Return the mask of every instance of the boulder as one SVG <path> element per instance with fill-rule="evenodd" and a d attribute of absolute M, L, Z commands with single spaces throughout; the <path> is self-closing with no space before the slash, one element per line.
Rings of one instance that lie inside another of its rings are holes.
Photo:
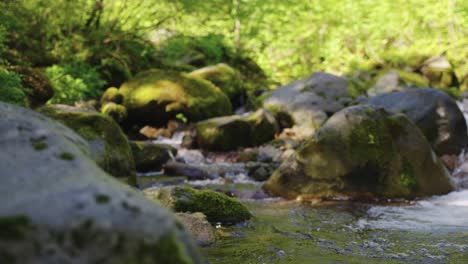
<path fill-rule="evenodd" d="M 98 165 L 111 175 L 118 177 L 128 177 L 129 183 L 135 184 L 135 164 L 128 140 L 116 122 L 108 116 L 95 112 L 84 110 L 70 106 L 60 105 L 50 105 L 39 109 L 41 113 L 64 124 L 72 129 L 81 136 L 88 141 L 91 149 L 91 155 Z"/>
<path fill-rule="evenodd" d="M 274 139 L 275 134 L 279 132 L 278 125 L 274 117 L 270 112 L 263 109 L 260 109 L 252 114 L 245 116 L 237 116 L 239 115 L 220 117 L 206 120 L 196 124 L 196 140 L 199 147 L 209 150 L 222 151 L 234 150 L 240 147 L 257 146 Z"/>
<path fill-rule="evenodd" d="M 194 213 L 190 214 L 186 213 L 176 213 L 177 216 L 183 224 L 186 229 L 189 230 L 194 237 L 199 246 L 207 246 L 213 244 L 216 240 L 216 235 L 215 228 L 207 221 L 206 216 L 202 213 Z"/>
<path fill-rule="evenodd" d="M 239 72 L 234 69 L 228 65 L 223 63 L 222 63 L 202 68 L 194 71 L 189 74 L 191 76 L 201 78 L 207 80 L 211 82 L 216 86 L 220 88 L 228 97 L 233 105 L 237 106 L 241 105 L 241 100 L 245 95 L 246 91 L 242 86 L 242 77 Z"/>
<path fill-rule="evenodd" d="M 227 96 L 217 87 L 205 80 L 176 72 L 157 70 L 148 70 L 137 75 L 131 80 L 123 84 L 119 90 L 124 96 L 124 105 L 127 109 L 129 117 L 128 123 L 143 125 L 161 125 L 172 119 L 176 119 L 176 116 L 183 116 L 190 121 L 197 121 L 213 117 L 232 114 L 232 106 Z"/>
<path fill-rule="evenodd" d="M 293 198 L 299 196 L 314 197 L 348 195 L 353 197 L 368 196 L 368 195 L 389 198 L 413 198 L 423 196 L 444 194 L 453 190 L 453 185 L 445 168 L 432 150 L 430 145 L 419 129 L 405 115 L 391 113 L 381 108 L 367 105 L 360 105 L 346 108 L 332 116 L 292 157 L 287 160 L 276 170 L 263 187 L 265 191 L 272 195 Z"/>
<path fill-rule="evenodd" d="M 278 88 L 271 93 L 263 102 L 263 106 L 277 115 L 280 114 L 285 115 L 289 115 L 300 134 L 301 137 L 306 137 L 312 135 L 315 130 L 322 125 L 329 116 L 345 107 L 351 100 L 346 79 L 341 77 L 321 72 L 316 72 L 309 77 Z"/>
<path fill-rule="evenodd" d="M 132 150 L 133 156 L 135 160 L 136 170 L 140 172 L 158 171 L 169 161 L 174 158 L 177 153 L 177 149 L 172 146 L 166 144 L 154 143 L 150 141 L 130 141 L 130 145 Z"/>
<path fill-rule="evenodd" d="M 198 180 L 213 179 L 217 176 L 208 171 L 205 167 L 201 165 L 187 164 L 179 162 L 170 162 L 164 165 L 164 174 L 170 176 L 183 176 L 190 180 Z"/>
<path fill-rule="evenodd" d="M 456 154 L 460 153 L 462 149 L 466 147 L 468 143 L 467 136 L 467 126 L 463 114 L 458 107 L 455 101 L 448 95 L 438 90 L 429 88 L 423 89 L 411 89 L 406 91 L 383 94 L 377 96 L 369 99 L 368 103 L 379 107 L 382 107 L 390 111 L 403 113 L 409 117 L 422 131 L 438 155 L 449 154 Z"/>
<path fill-rule="evenodd" d="M 0 102 L 0 197 L 3 201 L 0 206 L 0 263 L 110 263 L 114 264 L 137 263 L 203 263 L 189 234 L 168 210 L 147 199 L 137 191 L 122 184 L 105 173 L 88 156 L 89 151 L 87 142 L 71 130 L 33 111 Z"/>
<path fill-rule="evenodd" d="M 148 189 L 144 191 L 148 198 L 160 201 L 163 205 L 176 211 L 177 212 L 200 212 L 206 215 L 208 221 L 214 223 L 219 222 L 227 224 L 232 224 L 244 221 L 249 219 L 251 215 L 247 208 L 240 202 L 224 194 L 209 190 L 197 190 L 187 187 L 176 186 L 174 187 L 165 187 L 158 189 Z"/>
<path fill-rule="evenodd" d="M 410 88 L 419 87 L 426 87 L 429 85 L 429 81 L 425 77 L 413 72 L 404 71 L 400 70 L 390 70 L 377 78 L 375 85 L 368 90 L 367 93 L 370 96 L 374 96 L 379 94 L 405 90 Z"/>

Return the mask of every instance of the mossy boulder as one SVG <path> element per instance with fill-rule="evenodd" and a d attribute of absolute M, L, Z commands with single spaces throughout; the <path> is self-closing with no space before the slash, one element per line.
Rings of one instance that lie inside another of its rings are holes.
<path fill-rule="evenodd" d="M 118 177 L 128 177 L 130 183 L 135 183 L 135 165 L 131 149 L 128 140 L 116 122 L 111 118 L 105 115 L 95 112 L 84 110 L 69 106 L 59 105 L 51 105 L 39 109 L 41 113 L 64 124 L 72 129 L 81 136 L 88 141 L 91 149 L 91 155 L 98 165 L 111 175 Z"/>
<path fill-rule="evenodd" d="M 0 175 L 0 197 L 3 201 L 0 206 L 0 263 L 109 263 L 116 264 L 139 263 L 202 263 L 196 247 L 190 235 L 171 212 L 157 204 L 146 199 L 141 193 L 111 177 L 96 165 L 88 156 L 89 151 L 87 142 L 70 129 L 39 114 L 30 110 L 0 102 Z"/>
<path fill-rule="evenodd" d="M 347 79 L 330 74 L 321 72 L 316 72 L 309 77 L 286 85 L 278 88 L 272 92 L 269 96 L 264 99 L 263 106 L 277 115 L 284 115 L 283 119 L 292 119 L 295 130 L 303 137 L 307 137 L 313 134 L 313 132 L 323 124 L 329 116 L 347 106 L 351 101 L 350 93 L 348 88 Z"/>
<path fill-rule="evenodd" d="M 139 74 L 132 79 L 121 86 L 119 91 L 124 95 L 124 105 L 127 108 L 129 116 L 129 122 L 136 124 L 146 125 L 150 124 L 158 125 L 165 124 L 168 120 L 175 119 L 177 115 L 182 115 L 190 121 L 197 121 L 213 117 L 227 115 L 232 113 L 232 106 L 227 96 L 217 87 L 208 81 L 181 73 L 172 71 L 153 70 L 149 70 Z"/>
<path fill-rule="evenodd" d="M 346 108 L 332 116 L 291 158 L 285 161 L 263 186 L 264 190 L 273 195 L 294 198 L 298 196 L 313 197 L 348 195 L 353 197 L 368 196 L 368 195 L 389 198 L 414 198 L 422 196 L 446 194 L 454 189 L 446 169 L 432 150 L 430 145 L 417 126 L 412 123 L 405 115 L 391 113 L 379 108 L 367 105 L 360 105 Z"/>
<path fill-rule="evenodd" d="M 384 94 L 379 95 L 369 99 L 368 103 L 376 106 L 385 108 L 389 111 L 405 114 L 420 128 L 438 155 L 449 154 L 459 154 L 468 144 L 467 128 L 464 116 L 453 99 L 443 92 L 435 89 L 427 88 L 422 89 L 412 89 L 404 91 Z"/>
<path fill-rule="evenodd" d="M 190 232 L 194 237 L 199 246 L 207 246 L 213 244 L 216 240 L 216 235 L 215 228 L 207 221 L 206 216 L 202 213 L 198 212 L 196 213 L 178 213 L 176 214 L 179 219 L 183 224 L 186 229 L 190 231 Z"/>
<path fill-rule="evenodd" d="M 399 70 L 392 69 L 387 71 L 379 76 L 374 86 L 370 88 L 367 92 L 369 96 L 374 96 L 379 94 L 405 90 L 410 88 L 425 87 L 429 86 L 429 82 L 424 76 L 414 72 Z"/>
<path fill-rule="evenodd" d="M 24 91 L 27 97 L 29 102 L 29 106 L 34 108 L 43 105 L 54 95 L 54 91 L 51 83 L 49 80 L 40 70 L 28 67 L 18 66 L 11 66 L 7 67 L 8 71 L 17 73 L 21 77 L 22 83 L 23 88 L 24 86 Z"/>
<path fill-rule="evenodd" d="M 135 162 L 136 167 L 137 171 L 141 172 L 156 171 L 162 169 L 163 165 L 169 161 L 177 154 L 177 149 L 169 145 L 164 144 L 154 143 L 150 141 L 130 141 L 130 144 Z"/>
<path fill-rule="evenodd" d="M 176 211 L 177 212 L 200 212 L 206 215 L 208 221 L 214 223 L 219 222 L 227 224 L 232 224 L 244 221 L 249 219 L 251 215 L 247 208 L 240 202 L 224 194 L 209 190 L 197 190 L 187 187 L 175 186 L 177 187 L 164 187 L 160 189 L 154 189 L 144 190 L 147 197 L 160 201 L 163 205 Z"/>
<path fill-rule="evenodd" d="M 106 105 L 104 104 L 111 102 L 118 104 L 122 104 L 123 102 L 124 97 L 123 96 L 116 87 L 111 87 L 107 89 L 106 90 L 101 97 L 100 101 L 102 105 Z"/>
<path fill-rule="evenodd" d="M 278 133 L 279 129 L 276 121 L 273 115 L 269 112 L 263 109 L 261 109 L 248 116 L 237 116 L 239 115 L 220 117 L 206 120 L 196 124 L 196 139 L 198 146 L 204 149 L 219 151 L 223 151 L 234 150 L 241 147 L 255 146 L 260 145 L 274 139 L 275 134 Z"/>
<path fill-rule="evenodd" d="M 189 75 L 207 80 L 211 82 L 222 90 L 229 98 L 232 104 L 238 106 L 241 104 L 241 100 L 245 97 L 246 92 L 242 85 L 243 83 L 241 74 L 227 64 L 222 63 L 206 67 L 193 71 Z"/>
<path fill-rule="evenodd" d="M 108 102 L 110 103 L 107 103 L 101 107 L 101 113 L 111 117 L 113 119 L 118 123 L 122 123 L 123 122 L 127 119 L 128 115 L 127 109 L 122 105 L 117 104 L 112 102 Z"/>

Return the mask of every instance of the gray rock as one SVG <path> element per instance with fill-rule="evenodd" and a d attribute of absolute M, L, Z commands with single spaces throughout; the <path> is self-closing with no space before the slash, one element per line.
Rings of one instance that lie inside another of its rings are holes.
<path fill-rule="evenodd" d="M 270 96 L 265 99 L 263 103 L 264 107 L 276 113 L 287 113 L 292 117 L 296 126 L 310 129 L 304 131 L 304 136 L 310 135 L 325 122 L 328 116 L 344 108 L 350 101 L 350 95 L 347 83 L 344 78 L 321 72 L 317 72 L 309 77 L 278 88 L 272 92 Z"/>
<path fill-rule="evenodd" d="M 272 175 L 263 187 L 270 194 L 294 199 L 298 196 L 315 197 L 348 195 L 352 197 L 373 196 L 391 198 L 412 198 L 429 195 L 445 194 L 452 191 L 454 187 L 445 168 L 442 163 L 433 152 L 429 144 L 419 129 L 405 116 L 401 114 L 393 114 L 381 108 L 363 105 L 346 108 L 332 116 L 316 133 L 313 137 L 304 143 L 293 156 L 283 162 L 279 169 Z"/>
<path fill-rule="evenodd" d="M 409 117 L 422 131 L 438 155 L 449 154 L 457 154 L 468 145 L 467 126 L 463 114 L 458 107 L 455 101 L 448 95 L 438 90 L 429 88 L 423 89 L 412 89 L 400 92 L 382 94 L 369 99 L 369 104 L 384 108 L 392 112 L 403 113 Z"/>
<path fill-rule="evenodd" d="M 0 197 L 3 201 L 0 206 L 0 253 L 0 263 L 7 263 L 157 263 L 201 263 L 201 259 L 189 235 L 171 213 L 152 202 L 147 200 L 137 191 L 122 184 L 102 171 L 88 156 L 90 152 L 86 141 L 69 129 L 33 111 L 0 102 Z"/>
<path fill-rule="evenodd" d="M 190 214 L 186 213 L 176 213 L 177 216 L 188 230 L 190 231 L 200 246 L 207 246 L 213 244 L 216 240 L 216 235 L 215 228 L 207 221 L 206 217 L 203 213 L 197 212 L 199 213 L 194 213 Z"/>
<path fill-rule="evenodd" d="M 398 70 L 390 70 L 378 78 L 374 86 L 370 88 L 366 93 L 370 96 L 374 96 L 379 94 L 399 91 L 403 91 L 410 88 L 419 87 L 426 87 L 429 85 L 429 81 L 425 77 L 413 72 Z"/>

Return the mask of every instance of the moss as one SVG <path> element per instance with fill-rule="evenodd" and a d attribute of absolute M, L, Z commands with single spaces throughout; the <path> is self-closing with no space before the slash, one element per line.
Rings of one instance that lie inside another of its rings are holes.
<path fill-rule="evenodd" d="M 107 89 L 106 90 L 101 97 L 101 104 L 104 105 L 104 104 L 112 102 L 116 104 L 120 104 L 123 103 L 123 96 L 120 92 L 116 87 L 111 87 Z"/>
<path fill-rule="evenodd" d="M 142 250 L 147 251 L 147 254 L 153 254 L 153 260 L 157 263 L 171 263 L 190 264 L 194 263 L 188 255 L 188 253 L 182 244 L 178 241 L 177 236 L 175 232 L 172 232 L 163 236 L 154 246 L 150 246 L 142 249 Z M 134 264 L 141 263 L 142 262 L 138 262 Z"/>
<path fill-rule="evenodd" d="M 106 204 L 110 202 L 110 197 L 108 195 L 102 194 L 97 194 L 96 196 L 95 194 L 95 199 L 96 203 L 101 204 Z"/>
<path fill-rule="evenodd" d="M 127 117 L 128 115 L 127 110 L 124 105 L 119 105 L 115 103 L 106 103 L 101 109 L 101 113 L 102 113 L 109 116 L 119 123 L 123 122 Z"/>
<path fill-rule="evenodd" d="M 223 194 L 209 190 L 198 191 L 187 187 L 175 187 L 172 194 L 175 196 L 176 200 L 174 204 L 174 210 L 181 212 L 201 212 L 207 216 L 208 221 L 212 222 L 233 223 L 244 221 L 250 218 L 251 215 L 247 208 L 238 201 Z"/>
<path fill-rule="evenodd" d="M 418 186 L 416 177 L 414 171 L 410 162 L 405 159 L 403 159 L 402 164 L 400 179 L 402 186 L 406 187 L 408 190 L 412 191 L 416 191 Z"/>
<path fill-rule="evenodd" d="M 47 143 L 45 142 L 46 138 L 44 137 L 40 137 L 38 138 L 31 138 L 30 141 L 31 144 L 36 151 L 41 151 L 47 148 Z"/>
<path fill-rule="evenodd" d="M 59 156 L 60 159 L 69 161 L 74 160 L 74 155 L 70 153 L 66 152 L 62 152 Z"/>
<path fill-rule="evenodd" d="M 40 108 L 40 112 L 58 121 L 71 128 L 90 143 L 93 153 L 93 157 L 99 166 L 112 175 L 119 177 L 131 177 L 131 182 L 136 183 L 135 174 L 135 166 L 133 156 L 127 139 L 118 125 L 114 120 L 105 115 L 94 112 L 90 112 L 80 111 L 74 108 L 61 110 L 52 106 Z M 93 145 L 95 146 L 93 151 Z"/>
<path fill-rule="evenodd" d="M 197 70 L 190 73 L 190 76 L 201 78 L 207 80 L 211 82 L 218 87 L 228 96 L 232 103 L 235 103 L 244 92 L 242 88 L 242 82 L 240 74 L 236 70 L 232 68 L 226 64 L 222 63 L 216 65 L 203 68 Z"/>
<path fill-rule="evenodd" d="M 398 73 L 402 82 L 406 85 L 412 87 L 428 87 L 429 85 L 429 81 L 423 76 L 419 74 L 411 72 L 399 70 L 397 70 Z"/>
<path fill-rule="evenodd" d="M 170 119 L 174 119 L 177 114 L 181 113 L 191 121 L 197 121 L 216 116 L 226 115 L 232 113 L 232 107 L 226 95 L 217 87 L 208 81 L 193 77 L 188 75 L 170 71 L 150 70 L 139 74 L 132 80 L 122 85 L 120 92 L 125 96 L 124 104 L 129 112 L 129 116 L 137 122 L 144 123 L 161 123 Z"/>

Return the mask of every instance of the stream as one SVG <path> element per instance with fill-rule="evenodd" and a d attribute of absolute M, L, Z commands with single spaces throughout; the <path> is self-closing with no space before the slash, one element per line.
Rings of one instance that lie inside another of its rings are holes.
<path fill-rule="evenodd" d="M 416 201 L 391 201 L 384 203 L 370 203 L 343 201 L 323 202 L 308 202 L 290 201 L 266 196 L 261 190 L 262 182 L 258 182 L 250 178 L 244 164 L 215 160 L 205 157 L 200 151 L 183 149 L 179 147 L 183 135 L 176 133 L 172 139 L 160 138 L 156 142 L 172 145 L 179 148 L 178 155 L 174 159 L 205 168 L 214 177 L 207 180 L 188 181 L 175 177 L 164 177 L 159 173 L 141 174 L 139 178 L 148 187 L 181 183 L 225 192 L 238 198 L 248 207 L 254 217 L 249 221 L 229 227 L 216 225 L 221 238 L 215 244 L 201 249 L 207 263 L 241 264 L 286 263 L 433 263 L 468 263 L 468 189 L 463 189 L 468 187 L 468 155 L 460 155 L 458 168 L 454 172 L 454 181 L 458 186 L 458 190 L 443 196 L 431 197 Z M 459 103 L 461 110 L 468 109 L 468 101 Z"/>

